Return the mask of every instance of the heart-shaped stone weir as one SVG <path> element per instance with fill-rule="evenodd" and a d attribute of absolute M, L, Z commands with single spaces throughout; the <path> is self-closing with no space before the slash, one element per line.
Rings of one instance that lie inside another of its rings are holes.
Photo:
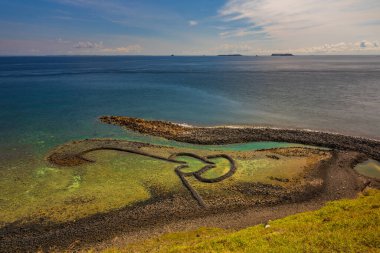
<path fill-rule="evenodd" d="M 176 174 L 178 175 L 184 185 L 199 204 L 199 205 L 206 208 L 206 205 L 199 193 L 192 187 L 186 179 L 186 177 L 192 176 L 200 182 L 209 183 L 216 183 L 224 180 L 232 176 L 236 170 L 236 164 L 230 156 L 223 154 L 212 155 L 204 157 L 191 153 L 174 153 L 168 158 L 142 151 L 138 149 L 130 149 L 108 146 L 102 146 L 84 150 L 80 152 L 61 155 L 55 154 L 49 156 L 48 160 L 58 165 L 69 166 L 79 165 L 85 163 L 96 162 L 86 158 L 83 156 L 94 151 L 105 150 L 111 150 L 125 152 L 148 157 L 173 163 L 180 164 L 175 169 Z M 216 163 L 211 160 L 216 159 L 221 159 L 219 158 L 226 159 L 229 163 L 229 167 L 228 172 L 216 177 L 208 177 L 204 176 L 205 173 L 217 167 Z M 197 170 L 193 170 L 193 167 L 189 165 L 189 163 L 183 160 L 177 160 L 181 157 L 185 157 L 195 159 L 201 168 Z"/>
<path fill-rule="evenodd" d="M 194 158 L 207 164 L 200 169 L 196 171 L 186 172 L 184 170 L 188 169 L 190 165 L 184 164 L 177 167 L 175 171 L 180 178 L 185 187 L 189 190 L 192 195 L 202 207 L 206 207 L 206 205 L 202 198 L 196 190 L 191 186 L 186 179 L 187 176 L 194 176 L 198 181 L 206 183 L 216 183 L 224 180 L 232 176 L 235 172 L 237 168 L 235 163 L 233 159 L 229 156 L 225 154 L 220 154 L 203 157 L 197 155 L 192 153 L 175 153 L 169 157 L 170 160 L 174 160 L 179 157 L 189 157 Z M 230 166 L 228 172 L 220 176 L 214 178 L 210 178 L 202 176 L 204 173 L 216 167 L 216 164 L 209 159 L 217 159 L 219 158 L 223 158 L 229 161 Z"/>

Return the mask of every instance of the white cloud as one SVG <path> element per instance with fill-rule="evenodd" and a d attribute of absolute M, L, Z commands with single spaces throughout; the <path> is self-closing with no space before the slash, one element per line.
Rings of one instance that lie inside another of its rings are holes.
<path fill-rule="evenodd" d="M 252 54 L 255 50 L 255 48 L 251 45 L 248 43 L 236 43 L 232 44 L 230 43 L 226 43 L 220 45 L 215 48 L 210 50 L 216 54 L 232 54 L 236 53 L 245 54 Z"/>
<path fill-rule="evenodd" d="M 348 53 L 352 52 L 353 53 L 380 52 L 379 42 L 376 41 L 372 42 L 364 40 L 363 41 L 355 42 L 343 42 L 332 44 L 325 44 L 321 46 L 302 48 L 295 49 L 291 52 L 303 54 L 322 54 L 327 53 L 325 54 L 344 53 Z"/>
<path fill-rule="evenodd" d="M 109 47 L 104 45 L 103 42 L 102 42 L 80 41 L 74 44 L 73 43 L 73 48 L 77 50 L 77 53 L 81 53 L 102 54 L 120 54 L 137 53 L 141 52 L 143 50 L 142 46 L 136 44 L 124 46 L 114 47 Z"/>
<path fill-rule="evenodd" d="M 193 20 L 189 20 L 191 21 L 188 21 L 188 25 L 190 26 L 194 26 L 198 25 L 198 21 Z"/>
<path fill-rule="evenodd" d="M 231 30 L 224 31 L 219 33 L 220 36 L 224 38 L 235 37 L 242 37 L 250 35 L 255 35 L 264 36 L 266 35 L 265 32 L 258 30 L 251 30 L 244 28 L 240 28 Z"/>
<path fill-rule="evenodd" d="M 143 49 L 140 45 L 136 44 L 137 45 L 131 45 L 123 47 L 109 48 L 104 48 L 100 51 L 107 53 L 125 54 L 128 53 L 138 53 L 142 51 Z"/>
<path fill-rule="evenodd" d="M 84 41 L 80 41 L 76 43 L 72 46 L 75 48 L 80 49 L 95 49 L 102 48 L 103 46 L 103 42 L 95 43 L 97 42 Z"/>
<path fill-rule="evenodd" d="M 224 54 L 239 53 L 247 55 L 253 55 L 257 54 L 264 55 L 269 55 L 273 53 L 290 53 L 302 55 L 315 54 L 376 54 L 380 53 L 380 45 L 378 41 L 372 41 L 362 40 L 364 41 L 352 42 L 342 42 L 309 47 L 292 48 L 272 49 L 259 48 L 251 43 L 226 43 L 219 46 L 209 50 L 217 54 Z"/>
<path fill-rule="evenodd" d="M 325 39 L 328 37 L 335 40 L 350 39 L 354 39 L 354 37 L 375 34 L 380 34 L 380 1 L 376 0 L 331 0 L 327 1 L 313 0 L 230 0 L 219 10 L 219 14 L 228 25 L 230 23 L 234 25 L 220 34 L 223 37 L 256 35 L 260 32 L 276 40 L 316 40 L 321 37 Z M 366 23 L 373 25 L 365 26 Z"/>

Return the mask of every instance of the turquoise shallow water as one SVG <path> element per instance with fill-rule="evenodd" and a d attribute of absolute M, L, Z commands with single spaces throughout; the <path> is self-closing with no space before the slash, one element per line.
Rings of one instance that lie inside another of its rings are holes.
<path fill-rule="evenodd" d="M 193 144 L 183 143 L 162 138 L 143 135 L 129 131 L 125 131 L 125 136 L 119 138 L 122 139 L 155 144 L 158 145 L 170 146 L 177 147 L 181 147 L 197 149 L 210 150 L 241 151 L 254 150 L 269 149 L 273 148 L 290 147 L 301 147 L 306 145 L 292 143 L 274 142 L 255 142 L 234 144 L 222 145 L 199 145 Z"/>

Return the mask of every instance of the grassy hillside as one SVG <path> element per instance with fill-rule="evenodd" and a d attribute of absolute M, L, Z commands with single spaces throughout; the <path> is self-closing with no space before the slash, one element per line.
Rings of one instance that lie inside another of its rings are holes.
<path fill-rule="evenodd" d="M 202 228 L 197 231 L 167 234 L 157 238 L 129 245 L 125 248 L 111 248 L 104 251 L 104 253 L 135 252 L 380 252 L 380 190 L 370 190 L 353 200 L 341 200 L 328 203 L 320 210 L 298 214 L 274 221 L 269 222 L 270 227 L 265 228 L 262 224 L 235 232 L 220 229 L 208 228 Z"/>

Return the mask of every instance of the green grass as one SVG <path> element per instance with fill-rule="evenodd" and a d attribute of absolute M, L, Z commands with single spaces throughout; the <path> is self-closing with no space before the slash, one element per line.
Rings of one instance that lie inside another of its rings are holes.
<path fill-rule="evenodd" d="M 271 222 L 269 228 L 259 225 L 235 232 L 213 228 L 202 228 L 196 231 L 167 234 L 157 238 L 133 244 L 121 249 L 113 248 L 106 249 L 103 253 L 140 252 L 282 252 L 380 252 L 380 190 L 370 190 L 353 200 L 341 200 L 327 203 L 322 209 L 316 211 L 301 213 Z"/>

